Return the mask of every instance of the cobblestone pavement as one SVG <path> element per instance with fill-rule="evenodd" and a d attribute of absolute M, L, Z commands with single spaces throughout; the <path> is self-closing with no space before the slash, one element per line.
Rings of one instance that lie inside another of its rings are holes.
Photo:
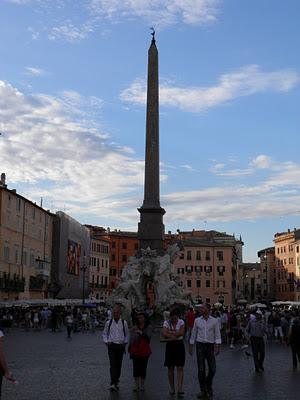
<path fill-rule="evenodd" d="M 16 386 L 5 380 L 3 384 L 3 400 L 140 400 L 152 400 L 169 399 L 166 370 L 163 366 L 164 356 L 164 344 L 159 342 L 157 333 L 153 338 L 153 353 L 149 363 L 146 392 L 142 394 L 133 394 L 132 389 L 132 366 L 128 356 L 125 356 L 121 379 L 120 392 L 111 394 L 108 390 L 109 381 L 108 368 L 108 361 L 106 349 L 101 340 L 101 332 L 91 333 L 80 333 L 74 334 L 72 340 L 67 340 L 65 332 L 52 333 L 47 331 L 37 332 L 26 332 L 19 330 L 13 330 L 5 335 L 5 349 L 10 366 L 19 381 L 20 385 Z M 285 346 L 275 344 L 267 346 L 265 372 L 258 374 L 254 372 L 253 359 L 246 356 L 244 352 L 237 348 L 232 350 L 224 346 L 217 359 L 217 374 L 214 382 L 215 400 L 235 400 L 239 399 L 272 400 L 300 400 L 300 369 L 293 372 L 290 349 Z M 185 399 L 195 399 L 199 389 L 197 380 L 196 359 L 188 355 L 185 370 Z"/>

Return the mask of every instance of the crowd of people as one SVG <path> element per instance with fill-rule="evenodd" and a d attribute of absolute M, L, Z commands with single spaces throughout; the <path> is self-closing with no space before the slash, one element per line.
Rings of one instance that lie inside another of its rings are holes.
<path fill-rule="evenodd" d="M 164 364 L 168 372 L 169 394 L 172 396 L 176 394 L 180 397 L 184 396 L 184 368 L 186 360 L 186 350 L 191 356 L 195 348 L 197 362 L 198 378 L 200 389 L 199 398 L 206 399 L 213 397 L 213 382 L 216 371 L 216 360 L 215 355 L 219 353 L 221 344 L 229 347 L 230 351 L 236 348 L 244 352 L 247 357 L 253 357 L 255 371 L 261 374 L 264 370 L 265 348 L 266 342 L 290 346 L 293 366 L 296 370 L 300 359 L 300 317 L 299 310 L 284 310 L 268 308 L 259 309 L 255 308 L 239 307 L 227 309 L 223 307 L 211 307 L 206 303 L 195 308 L 191 307 L 186 311 L 175 308 L 165 310 L 160 331 L 160 341 L 165 343 L 165 357 Z M 3 377 L 16 383 L 6 361 L 3 350 L 3 333 L 14 326 L 33 332 L 48 329 L 53 332 L 65 330 L 69 339 L 76 332 L 95 332 L 97 328 L 103 330 L 102 337 L 107 348 L 110 367 L 110 391 L 118 391 L 126 346 L 133 364 L 134 392 L 144 392 L 148 362 L 152 353 L 151 339 L 154 329 L 151 310 L 133 310 L 129 321 L 122 318 L 122 308 L 117 305 L 111 310 L 102 307 L 92 308 L 74 306 L 70 307 L 10 308 L 0 310 L 1 329 L 0 334 L 0 376 L 0 399 L 1 397 L 1 385 Z"/>
<path fill-rule="evenodd" d="M 164 320 L 160 337 L 161 341 L 166 342 L 164 366 L 168 369 L 169 394 L 172 396 L 176 394 L 180 397 L 184 396 L 183 384 L 184 380 L 184 367 L 186 360 L 186 348 L 191 356 L 195 346 L 200 392 L 197 398 L 204 399 L 213 398 L 213 381 L 216 371 L 216 356 L 219 352 L 221 343 L 231 349 L 238 347 L 248 356 L 253 358 L 256 373 L 264 372 L 265 345 L 266 341 L 277 342 L 291 347 L 293 367 L 296 369 L 300 359 L 300 313 L 296 310 L 283 310 L 255 309 L 240 307 L 233 309 L 227 310 L 222 307 L 214 308 L 204 304 L 200 306 L 195 310 L 191 307 L 185 314 L 178 309 L 166 310 L 163 314 Z M 110 367 L 110 391 L 118 391 L 121 373 L 123 356 L 127 345 L 133 365 L 134 391 L 144 391 L 148 361 L 152 353 L 151 344 L 151 322 L 147 313 L 138 310 L 128 322 L 121 317 L 121 308 L 117 305 L 113 310 L 112 317 L 107 320 L 103 333 L 103 341 L 107 345 Z M 129 330 L 129 322 L 133 324 Z"/>
<path fill-rule="evenodd" d="M 60 331 L 69 326 L 70 337 L 72 330 L 73 332 L 88 331 L 95 332 L 96 328 L 103 326 L 108 316 L 108 311 L 105 307 L 94 308 L 90 308 L 75 306 L 57 307 L 30 307 L 24 308 L 18 307 L 0 310 L 0 322 L 3 330 L 8 330 L 12 327 L 24 328 L 26 330 L 38 331 L 44 329 L 51 329 L 52 332 Z"/>

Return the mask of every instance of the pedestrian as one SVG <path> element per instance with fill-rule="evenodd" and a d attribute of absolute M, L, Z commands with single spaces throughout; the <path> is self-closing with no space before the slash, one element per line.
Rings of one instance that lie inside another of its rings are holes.
<path fill-rule="evenodd" d="M 4 335 L 1 329 L 0 331 L 0 400 L 1 398 L 1 392 L 3 377 L 4 377 L 12 382 L 17 383 L 15 378 L 13 377 L 12 373 L 9 369 L 6 360 L 3 348 L 3 339 Z"/>
<path fill-rule="evenodd" d="M 198 370 L 198 377 L 201 393 L 198 394 L 198 398 L 203 399 L 209 398 L 213 396 L 213 390 L 212 386 L 214 377 L 216 372 L 216 361 L 215 356 L 220 352 L 221 336 L 218 320 L 210 316 L 210 307 L 208 304 L 202 306 L 202 316 L 196 318 L 194 324 L 190 340 L 189 353 L 193 355 L 193 346 L 196 342 L 196 351 Z M 206 374 L 206 362 L 208 366 L 208 374 Z"/>
<path fill-rule="evenodd" d="M 164 321 L 163 325 L 162 336 L 166 342 L 165 356 L 165 360 L 164 364 L 168 369 L 168 378 L 170 389 L 170 395 L 175 395 L 175 384 L 174 371 L 176 366 L 177 372 L 177 396 L 184 396 L 183 387 L 183 380 L 184 374 L 183 370 L 185 363 L 185 348 L 183 340 L 184 335 L 185 331 L 185 324 L 183 320 L 179 318 L 179 314 L 178 310 L 173 310 L 170 312 L 170 316 L 169 320 Z"/>
<path fill-rule="evenodd" d="M 136 392 L 141 391 L 141 392 L 145 391 L 145 383 L 148 360 L 152 352 L 150 347 L 151 333 L 149 324 L 146 318 L 146 315 L 142 312 L 136 312 L 136 325 L 134 325 L 131 331 L 130 338 L 129 353 L 133 363 L 133 376 L 135 381 L 135 385 L 134 390 Z"/>
<path fill-rule="evenodd" d="M 250 341 L 252 349 L 254 361 L 255 368 L 256 372 L 264 371 L 265 347 L 264 337 L 267 333 L 266 323 L 262 319 L 262 312 L 258 309 L 255 314 L 255 319 L 249 321 L 246 330 L 250 337 Z"/>
<path fill-rule="evenodd" d="M 71 338 L 71 334 L 73 327 L 73 317 L 71 312 L 68 312 L 67 316 L 66 317 L 65 322 L 67 329 L 67 335 L 69 339 Z"/>
<path fill-rule="evenodd" d="M 108 353 L 110 364 L 110 376 L 111 380 L 110 385 L 110 391 L 119 391 L 119 381 L 121 373 L 122 362 L 123 358 L 129 338 L 129 332 L 127 322 L 121 318 L 121 310 L 120 306 L 116 305 L 113 310 L 112 314 L 112 318 L 106 322 L 102 336 L 103 340 L 106 345 L 108 349 Z"/>
<path fill-rule="evenodd" d="M 297 368 L 298 361 L 300 364 L 300 323 L 299 316 L 297 316 L 293 319 L 289 332 L 289 342 L 291 347 L 292 353 L 292 357 L 293 365 L 294 369 L 298 369 Z"/>
<path fill-rule="evenodd" d="M 195 319 L 195 313 L 193 309 L 193 307 L 190 307 L 188 311 L 185 316 L 186 322 L 186 336 L 188 343 L 191 335 L 191 334 Z"/>

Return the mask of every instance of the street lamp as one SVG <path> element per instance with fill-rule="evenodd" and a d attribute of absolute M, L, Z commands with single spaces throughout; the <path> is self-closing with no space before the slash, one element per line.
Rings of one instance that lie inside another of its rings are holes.
<path fill-rule="evenodd" d="M 83 261 L 83 265 L 80 268 L 80 269 L 83 273 L 83 277 L 82 278 L 83 282 L 82 293 L 82 304 L 84 307 L 85 301 L 85 279 L 86 271 L 88 267 L 86 264 L 86 256 L 84 251 Z"/>

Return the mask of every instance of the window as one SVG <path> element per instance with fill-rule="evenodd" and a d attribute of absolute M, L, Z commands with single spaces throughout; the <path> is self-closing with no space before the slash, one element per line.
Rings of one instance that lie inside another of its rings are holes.
<path fill-rule="evenodd" d="M 127 244 L 128 243 L 124 242 L 122 244 L 122 249 L 127 249 Z"/>
<path fill-rule="evenodd" d="M 201 260 L 201 251 L 199 250 L 197 250 L 196 255 L 196 260 Z"/>
<path fill-rule="evenodd" d="M 223 276 L 225 271 L 225 266 L 218 266 L 217 269 L 219 276 Z"/>
<path fill-rule="evenodd" d="M 7 263 L 8 262 L 10 261 L 10 257 L 9 250 L 10 250 L 8 246 L 4 246 L 4 259 Z"/>
<path fill-rule="evenodd" d="M 202 266 L 195 266 L 195 272 L 197 273 L 201 273 L 202 271 Z"/>
<path fill-rule="evenodd" d="M 180 259 L 184 259 L 184 253 L 182 251 L 180 254 Z"/>
<path fill-rule="evenodd" d="M 17 198 L 16 201 L 16 211 L 20 212 L 21 208 L 21 199 Z"/>
<path fill-rule="evenodd" d="M 15 253 L 15 264 L 18 264 L 19 258 L 18 251 L 16 248 Z"/>
<path fill-rule="evenodd" d="M 112 254 L 112 261 L 115 261 L 116 257 L 115 258 L 115 254 Z"/>
<path fill-rule="evenodd" d="M 112 248 L 116 248 L 116 242 L 112 242 Z"/>
<path fill-rule="evenodd" d="M 217 258 L 219 261 L 223 261 L 223 251 L 217 251 Z"/>
<path fill-rule="evenodd" d="M 122 255 L 122 262 L 127 262 L 127 255 Z"/>
<path fill-rule="evenodd" d="M 187 287 L 190 288 L 191 288 L 192 284 L 191 286 L 191 280 L 187 280 Z"/>
<path fill-rule="evenodd" d="M 206 273 L 211 273 L 212 271 L 212 266 L 204 266 L 204 269 Z"/>
<path fill-rule="evenodd" d="M 106 258 L 105 263 L 105 268 L 108 268 L 108 260 Z"/>
<path fill-rule="evenodd" d="M 225 281 L 221 280 L 218 280 L 217 283 L 217 288 L 225 288 Z"/>
<path fill-rule="evenodd" d="M 201 281 L 200 280 L 196 280 L 196 287 L 199 288 L 201 287 Z"/>
<path fill-rule="evenodd" d="M 33 267 L 35 266 L 35 260 L 34 253 L 30 253 L 30 266 Z"/>
<path fill-rule="evenodd" d="M 299 252 L 299 246 L 296 246 L 296 250 L 298 254 Z"/>
<path fill-rule="evenodd" d="M 192 259 L 191 255 L 191 251 L 189 249 L 187 252 L 187 260 L 191 260 Z"/>
<path fill-rule="evenodd" d="M 134 245 L 134 249 L 137 250 L 138 250 L 138 246 L 139 248 L 138 243 L 135 243 Z"/>
<path fill-rule="evenodd" d="M 101 266 L 103 269 L 104 265 L 104 259 L 102 257 L 101 262 Z"/>
<path fill-rule="evenodd" d="M 210 251 L 206 251 L 206 256 L 205 257 L 206 261 L 209 261 L 210 259 Z"/>
<path fill-rule="evenodd" d="M 206 286 L 207 288 L 210 287 L 210 280 L 206 280 Z"/>
<path fill-rule="evenodd" d="M 25 265 L 26 267 L 27 263 L 27 253 L 24 249 L 23 254 L 23 260 L 22 261 L 23 265 Z"/>

